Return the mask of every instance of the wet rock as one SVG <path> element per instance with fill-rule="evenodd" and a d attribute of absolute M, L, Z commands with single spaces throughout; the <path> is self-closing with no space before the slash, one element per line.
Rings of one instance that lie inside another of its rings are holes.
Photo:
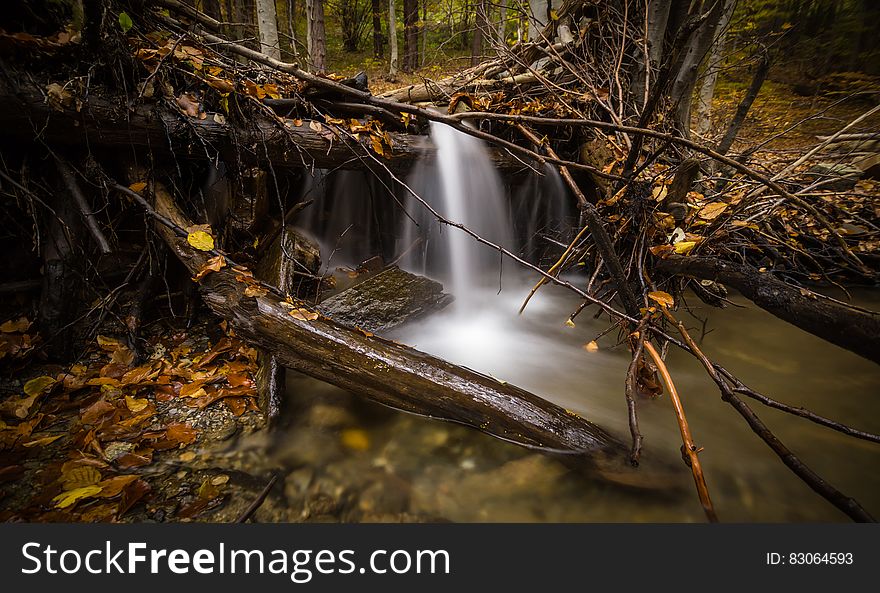
<path fill-rule="evenodd" d="M 285 494 L 289 499 L 293 499 L 300 497 L 306 493 L 314 477 L 314 471 L 308 467 L 302 467 L 288 474 L 285 480 Z"/>
<path fill-rule="evenodd" d="M 407 322 L 441 309 L 451 303 L 453 297 L 445 293 L 441 284 L 432 280 L 403 271 L 396 267 L 392 267 L 369 278 L 358 284 L 323 301 L 318 307 L 323 314 L 349 326 L 359 327 L 370 332 L 386 332 Z"/>
<path fill-rule="evenodd" d="M 396 476 L 389 474 L 381 477 L 366 487 L 360 494 L 358 501 L 358 507 L 361 512 L 368 514 L 378 514 L 393 515 L 405 512 L 409 507 L 411 487 L 409 483 Z"/>

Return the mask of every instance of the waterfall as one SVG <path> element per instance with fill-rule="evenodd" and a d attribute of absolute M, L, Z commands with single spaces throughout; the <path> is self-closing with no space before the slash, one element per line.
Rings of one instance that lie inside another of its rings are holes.
<path fill-rule="evenodd" d="M 513 244 L 511 220 L 500 177 L 489 157 L 483 142 L 446 125 L 431 122 L 431 135 L 436 151 L 432 159 L 420 161 L 409 176 L 408 185 L 443 217 L 452 222 L 460 223 L 486 240 L 509 249 Z M 410 195 L 407 199 L 407 212 L 413 219 L 405 218 L 398 243 L 398 252 L 406 252 L 401 261 L 404 268 L 439 278 L 460 303 L 479 293 L 480 288 L 497 283 L 501 258 L 499 252 L 479 242 L 459 228 L 438 224 L 429 212 Z"/>

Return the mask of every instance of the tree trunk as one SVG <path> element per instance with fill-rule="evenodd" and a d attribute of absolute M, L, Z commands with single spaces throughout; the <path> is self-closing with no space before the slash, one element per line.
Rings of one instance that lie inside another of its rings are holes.
<path fill-rule="evenodd" d="M 260 51 L 273 58 L 280 60 L 281 56 L 279 40 L 277 28 L 277 18 L 275 0 L 256 0 L 256 4 L 257 24 L 260 42 Z"/>
<path fill-rule="evenodd" d="M 552 9 L 552 0 L 529 0 L 528 4 L 530 13 L 529 18 L 528 40 L 533 42 L 540 40 L 540 34 L 550 21 L 549 16 Z"/>
<path fill-rule="evenodd" d="M 306 0 L 307 20 L 307 39 L 310 63 L 313 71 L 321 73 L 325 71 L 326 67 L 326 39 L 323 0 Z"/>
<path fill-rule="evenodd" d="M 724 136 L 717 147 L 717 152 L 725 154 L 729 151 L 741 127 L 750 108 L 758 94 L 769 72 L 770 64 L 769 58 L 765 55 L 758 65 L 749 88 L 741 101 L 733 118 L 732 119 Z"/>
<path fill-rule="evenodd" d="M 508 0 L 501 0 L 499 11 L 499 17 L 497 33 L 498 41 L 502 44 L 506 42 L 506 30 L 507 18 Z"/>
<path fill-rule="evenodd" d="M 404 18 L 404 49 L 403 70 L 406 72 L 412 72 L 418 68 L 418 40 L 419 0 L 403 0 Z"/>
<path fill-rule="evenodd" d="M 646 19 L 646 26 L 647 64 L 645 62 L 644 50 L 639 53 L 638 63 L 632 83 L 633 95 L 636 101 L 643 107 L 647 101 L 647 94 L 650 89 L 651 81 L 655 80 L 655 76 L 660 64 L 663 55 L 664 45 L 672 0 L 648 0 Z"/>
<path fill-rule="evenodd" d="M 427 25 L 428 19 L 428 0 L 422 0 L 422 17 L 420 23 L 421 41 L 420 62 L 420 66 L 424 66 L 427 60 L 428 34 L 428 29 Z"/>
<path fill-rule="evenodd" d="M 373 57 L 378 60 L 381 60 L 384 56 L 384 39 L 382 30 L 381 15 L 381 0 L 371 0 L 372 14 L 373 40 Z"/>
<path fill-rule="evenodd" d="M 296 44 L 295 16 L 296 8 L 296 0 L 288 0 L 287 7 L 287 20 L 290 49 L 291 54 L 296 58 L 298 55 L 298 50 Z"/>
<path fill-rule="evenodd" d="M 474 66 L 478 64 L 482 61 L 483 47 L 483 41 L 488 29 L 488 17 L 487 19 L 488 4 L 488 0 L 476 0 L 475 7 L 476 11 L 475 18 L 475 26 L 472 38 L 471 47 L 471 65 Z"/>
<path fill-rule="evenodd" d="M 711 128 L 711 111 L 713 96 L 721 61 L 724 56 L 726 32 L 736 4 L 736 0 L 726 0 L 726 5 L 717 29 L 711 53 L 709 57 L 698 97 L 696 132 L 701 136 L 706 136 Z"/>
<path fill-rule="evenodd" d="M 399 66 L 398 44 L 396 26 L 396 4 L 395 0 L 389 0 L 389 14 L 388 19 L 389 33 L 390 53 L 389 74 L 393 76 L 397 73 Z"/>
<path fill-rule="evenodd" d="M 699 68 L 710 48 L 726 5 L 720 0 L 716 0 L 709 8 L 709 15 L 691 35 L 688 41 L 673 83 L 670 95 L 676 105 L 675 114 L 675 120 L 677 128 L 684 137 L 690 137 L 690 125 L 692 97 L 697 79 Z M 703 3 L 697 3 L 694 8 L 699 9 Z M 696 12 L 691 15 L 696 16 Z"/>

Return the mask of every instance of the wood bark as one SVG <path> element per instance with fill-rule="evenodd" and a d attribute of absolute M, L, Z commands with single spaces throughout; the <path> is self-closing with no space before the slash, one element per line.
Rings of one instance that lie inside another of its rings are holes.
<path fill-rule="evenodd" d="M 389 74 L 393 76 L 398 72 L 399 66 L 399 61 L 398 44 L 396 26 L 396 5 L 395 0 L 389 0 L 389 13 L 388 17 L 389 37 L 390 53 L 389 70 Z"/>
<path fill-rule="evenodd" d="M 373 57 L 378 60 L 384 58 L 384 36 L 382 31 L 381 14 L 381 0 L 371 0 L 373 39 Z"/>
<path fill-rule="evenodd" d="M 676 124 L 680 132 L 687 138 L 690 133 L 690 125 L 692 97 L 697 79 L 700 65 L 706 56 L 713 40 L 724 10 L 724 2 L 718 0 L 708 8 L 708 16 L 691 35 L 684 50 L 670 93 L 672 100 L 676 103 L 675 116 Z M 703 3 L 696 3 L 694 8 L 699 8 Z"/>
<path fill-rule="evenodd" d="M 727 29 L 736 4 L 736 0 L 725 0 L 725 7 L 719 24 L 716 30 L 715 38 L 703 77 L 698 97 L 696 132 L 701 136 L 708 134 L 711 128 L 711 110 L 715 87 L 721 62 L 724 55 L 725 44 Z"/>
<path fill-rule="evenodd" d="M 569 462 L 597 470 L 606 478 L 628 482 L 624 449 L 621 442 L 602 429 L 577 415 L 510 384 L 442 360 L 395 342 L 344 326 L 322 315 L 308 321 L 309 314 L 291 315 L 291 306 L 279 295 L 270 290 L 265 296 L 247 297 L 244 292 L 247 285 L 236 280 L 237 273 L 231 266 L 203 277 L 200 288 L 204 300 L 213 312 L 231 323 L 237 335 L 256 347 L 274 353 L 281 364 L 381 404 L 420 415 L 461 423 L 496 437 L 522 445 L 560 454 Z M 156 218 L 176 225 L 177 231 L 161 225 L 159 230 L 169 247 L 193 274 L 203 267 L 209 255 L 195 250 L 186 241 L 184 228 L 190 223 L 175 205 L 172 196 L 158 183 L 153 185 Z"/>
<path fill-rule="evenodd" d="M 406 72 L 412 72 L 419 67 L 418 58 L 418 43 L 419 34 L 418 24 L 419 16 L 418 18 L 419 0 L 403 0 L 404 20 L 404 56 L 402 69 Z"/>
<path fill-rule="evenodd" d="M 738 264 L 705 257 L 671 256 L 659 262 L 657 269 L 665 274 L 680 275 L 721 282 L 734 288 L 755 304 L 783 320 L 823 339 L 880 364 L 880 315 L 867 313 L 816 297 L 811 293 L 787 284 L 746 264 Z"/>
<path fill-rule="evenodd" d="M 281 59 L 280 47 L 277 26 L 277 18 L 275 0 L 256 0 L 257 27 L 260 40 L 260 51 L 275 59 Z"/>
<path fill-rule="evenodd" d="M 307 40 L 310 62 L 313 71 L 320 73 L 325 71 L 326 67 L 326 41 L 325 24 L 323 0 L 306 0 L 307 22 Z"/>

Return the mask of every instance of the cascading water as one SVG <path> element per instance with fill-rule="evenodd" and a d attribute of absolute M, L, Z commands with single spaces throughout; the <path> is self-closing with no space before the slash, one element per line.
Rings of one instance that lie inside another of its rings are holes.
<path fill-rule="evenodd" d="M 501 181 L 481 141 L 443 124 L 431 122 L 431 135 L 437 152 L 431 161 L 419 163 L 410 176 L 407 184 L 445 219 L 463 225 L 483 238 L 508 249 L 513 245 L 511 222 Z M 410 195 L 407 201 L 407 212 L 413 219 L 405 218 L 398 250 L 406 253 L 401 263 L 406 268 L 440 278 L 448 290 L 461 302 L 481 288 L 496 281 L 501 260 L 499 252 L 477 241 L 461 229 L 438 223 L 429 212 Z"/>
<path fill-rule="evenodd" d="M 312 236 L 320 245 L 323 263 L 331 268 L 336 265 L 354 266 L 375 253 L 377 249 L 377 236 L 371 188 L 367 175 L 359 171 L 342 171 L 331 173 L 319 169 L 305 179 L 302 191 L 303 200 L 313 200 L 300 217 L 298 226 Z"/>

